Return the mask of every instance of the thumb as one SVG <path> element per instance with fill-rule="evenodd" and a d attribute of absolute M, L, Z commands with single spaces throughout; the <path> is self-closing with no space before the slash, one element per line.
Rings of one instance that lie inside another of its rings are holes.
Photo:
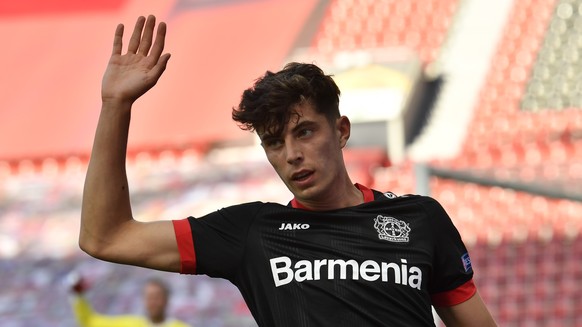
<path fill-rule="evenodd" d="M 151 70 L 154 75 L 158 78 L 162 75 L 166 68 L 171 55 L 170 53 L 165 53 L 167 54 L 162 55 L 155 66 Z"/>

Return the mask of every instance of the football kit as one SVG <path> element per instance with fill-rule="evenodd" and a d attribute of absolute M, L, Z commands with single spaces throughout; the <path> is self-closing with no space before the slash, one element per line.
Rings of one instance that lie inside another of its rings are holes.
<path fill-rule="evenodd" d="M 434 326 L 431 306 L 452 306 L 463 302 L 474 296 L 476 289 L 472 280 L 473 272 L 467 251 L 456 228 L 440 204 L 432 198 L 415 195 L 398 197 L 391 193 L 382 193 L 357 184 L 364 197 L 364 203 L 356 206 L 327 211 L 311 211 L 304 208 L 294 199 L 286 206 L 274 203 L 254 202 L 227 207 L 199 218 L 191 217 L 173 222 L 181 258 L 181 274 L 200 274 L 227 279 L 237 286 L 259 326 Z"/>

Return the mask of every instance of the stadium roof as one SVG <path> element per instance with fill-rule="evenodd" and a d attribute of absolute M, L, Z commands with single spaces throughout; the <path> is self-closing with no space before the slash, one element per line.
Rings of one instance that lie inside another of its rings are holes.
<path fill-rule="evenodd" d="M 100 81 L 109 56 L 114 29 L 117 23 L 125 23 L 127 35 L 138 15 L 154 14 L 168 23 L 167 50 L 172 56 L 167 69 L 157 86 L 135 104 L 131 131 L 129 150 L 168 147 L 176 147 L 233 140 L 246 136 L 231 119 L 231 107 L 237 104 L 243 90 L 268 69 L 280 69 L 318 0 L 249 0 L 211 1 L 189 0 L 160 1 L 119 0 L 91 1 L 55 0 L 48 7 L 43 0 L 24 0 L 0 3 L 0 29 L 5 31 L 3 38 L 4 50 L 0 54 L 3 70 L 0 76 L 0 160 L 8 160 L 89 154 L 100 107 Z"/>

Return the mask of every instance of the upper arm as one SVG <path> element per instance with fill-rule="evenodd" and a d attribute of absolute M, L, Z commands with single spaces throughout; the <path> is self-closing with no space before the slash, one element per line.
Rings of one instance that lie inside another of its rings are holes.
<path fill-rule="evenodd" d="M 173 225 L 171 221 L 141 222 L 132 219 L 121 224 L 105 239 L 100 240 L 97 245 L 91 247 L 83 248 L 87 253 L 96 258 L 112 262 L 137 266 L 160 270 L 175 272 L 180 272 L 180 255 L 177 244 Z"/>
<path fill-rule="evenodd" d="M 497 326 L 493 318 L 489 312 L 478 292 L 476 292 L 470 299 L 454 306 L 446 307 L 435 307 L 438 314 L 445 324 L 447 326 L 477 326 L 490 327 Z"/>
<path fill-rule="evenodd" d="M 435 272 L 431 280 L 431 299 L 438 314 L 447 326 L 497 326 L 478 293 L 472 279 L 473 271 L 470 257 L 458 231 L 449 216 L 437 201 L 433 200 L 427 203 L 428 212 L 432 219 L 429 220 L 434 231 L 435 238 L 434 242 L 435 248 L 434 268 Z"/>

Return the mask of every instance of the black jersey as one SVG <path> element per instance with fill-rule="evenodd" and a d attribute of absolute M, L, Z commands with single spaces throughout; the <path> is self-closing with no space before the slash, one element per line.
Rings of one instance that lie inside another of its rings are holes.
<path fill-rule="evenodd" d="M 364 195 L 365 203 L 357 206 L 322 212 L 297 208 L 298 202 L 292 201 L 288 206 L 272 203 L 255 202 L 228 207 L 202 217 L 174 221 L 182 262 L 182 273 L 205 274 L 212 277 L 226 278 L 238 287 L 258 324 L 264 326 L 434 326 L 431 305 L 450 306 L 468 300 L 475 292 L 470 261 L 460 235 L 439 203 L 430 197 L 416 196 L 397 197 L 392 194 L 373 191 L 357 184 Z"/>

